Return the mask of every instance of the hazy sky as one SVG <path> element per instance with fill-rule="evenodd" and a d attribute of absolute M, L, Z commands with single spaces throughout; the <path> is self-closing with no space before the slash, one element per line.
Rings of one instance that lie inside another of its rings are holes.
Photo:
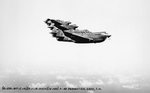
<path fill-rule="evenodd" d="M 149 41 L 150 27 L 150 0 L 0 0 L 0 12 L 1 10 L 0 19 L 0 71 L 1 75 L 12 73 L 29 74 L 38 74 L 42 73 L 46 74 L 51 73 L 85 73 L 94 74 L 101 73 L 122 74 L 149 75 L 150 67 L 149 59 L 150 51 L 149 49 L 150 45 Z M 50 31 L 47 26 L 44 22 L 47 18 L 51 18 L 69 21 L 73 23 L 78 25 L 80 29 L 87 29 L 92 32 L 105 31 L 113 36 L 109 39 L 102 43 L 92 44 L 79 44 L 63 42 L 59 42 L 54 39 L 49 33 Z"/>

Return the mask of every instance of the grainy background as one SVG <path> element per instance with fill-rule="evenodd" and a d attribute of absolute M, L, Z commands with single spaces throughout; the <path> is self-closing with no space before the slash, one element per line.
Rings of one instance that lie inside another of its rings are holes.
<path fill-rule="evenodd" d="M 150 52 L 149 48 L 150 46 L 149 42 L 150 26 L 150 0 L 1 0 L 0 3 L 0 70 L 0 81 L 1 86 L 9 82 L 13 80 L 11 77 L 15 75 L 19 78 L 28 77 L 35 75 L 40 76 L 42 81 L 42 75 L 45 81 L 46 81 L 49 75 L 60 75 L 64 74 L 65 77 L 72 77 L 73 75 L 81 77 L 87 75 L 100 75 L 101 78 L 99 78 L 104 84 L 109 83 L 118 85 L 126 89 L 135 89 L 146 90 L 149 85 L 150 87 L 150 82 L 148 79 L 150 76 L 149 72 L 150 68 L 149 58 Z M 69 21 L 79 26 L 79 29 L 87 29 L 93 32 L 105 31 L 112 35 L 111 39 L 106 41 L 102 43 L 92 44 L 79 44 L 63 42 L 58 42 L 49 34 L 49 30 L 44 22 L 47 18 L 51 18 Z M 87 84 L 94 81 L 81 82 Z M 30 84 L 34 80 L 26 79 L 31 81 Z M 105 87 L 105 91 L 106 89 L 109 87 Z M 103 76 L 106 80 L 102 78 Z M 93 79 L 97 80 L 96 78 Z"/>

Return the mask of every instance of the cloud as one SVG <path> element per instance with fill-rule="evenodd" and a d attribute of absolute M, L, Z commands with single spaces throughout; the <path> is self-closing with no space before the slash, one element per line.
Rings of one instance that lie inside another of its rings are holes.
<path fill-rule="evenodd" d="M 99 80 L 95 82 L 95 84 L 100 85 L 104 85 L 104 82 L 101 80 Z"/>
<path fill-rule="evenodd" d="M 81 80 L 83 81 L 79 81 L 80 85 L 83 87 L 89 87 L 93 85 L 93 83 L 87 80 Z"/>
<path fill-rule="evenodd" d="M 74 88 L 78 87 L 77 86 L 67 81 L 65 81 L 66 88 L 67 87 Z"/>
<path fill-rule="evenodd" d="M 134 89 L 140 89 L 140 88 L 139 84 L 130 84 L 128 85 L 122 85 L 123 88 Z"/>
<path fill-rule="evenodd" d="M 52 86 L 57 86 L 61 84 L 59 82 L 55 82 L 50 85 Z"/>
<path fill-rule="evenodd" d="M 29 86 L 29 87 L 34 88 L 42 88 L 46 86 L 48 84 L 44 83 L 31 83 Z"/>
<path fill-rule="evenodd" d="M 118 77 L 119 81 L 119 82 L 123 88 L 132 89 L 140 89 L 140 81 L 136 75 L 136 77 L 134 76 L 120 76 Z"/>
<path fill-rule="evenodd" d="M 115 82 L 111 77 L 107 82 L 107 84 L 111 85 L 111 84 L 115 83 Z"/>
<path fill-rule="evenodd" d="M 78 77 L 70 76 L 62 76 L 60 75 L 55 78 L 61 80 L 74 79 L 84 79 L 82 77 Z"/>
<path fill-rule="evenodd" d="M 57 76 L 56 79 L 63 80 L 69 79 L 73 77 L 67 76 Z"/>
<path fill-rule="evenodd" d="M 88 93 L 94 93 L 94 91 L 88 91 Z"/>
<path fill-rule="evenodd" d="M 120 79 L 119 77 L 119 82 L 122 84 L 135 83 L 137 82 L 137 80 L 132 78 L 126 77 L 121 77 Z"/>

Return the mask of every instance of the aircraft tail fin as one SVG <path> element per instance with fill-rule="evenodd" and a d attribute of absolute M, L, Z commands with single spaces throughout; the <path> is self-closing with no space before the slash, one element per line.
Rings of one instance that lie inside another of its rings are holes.
<path fill-rule="evenodd" d="M 52 22 L 51 23 L 51 19 L 46 19 L 48 20 L 44 21 L 48 26 L 50 26 Z"/>

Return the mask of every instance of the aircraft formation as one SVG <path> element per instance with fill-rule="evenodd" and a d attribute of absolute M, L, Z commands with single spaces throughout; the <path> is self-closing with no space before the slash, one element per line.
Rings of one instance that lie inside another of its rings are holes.
<path fill-rule="evenodd" d="M 87 30 L 81 30 L 77 29 L 78 27 L 77 25 L 73 24 L 70 23 L 72 22 L 59 20 L 52 19 L 48 19 L 44 22 L 48 25 L 48 29 L 49 27 L 51 31 L 52 29 L 51 35 L 52 33 L 52 36 L 56 38 L 59 41 L 73 42 L 76 43 L 99 43 L 104 41 L 108 38 L 112 36 L 110 35 L 105 32 L 91 32 Z"/>

